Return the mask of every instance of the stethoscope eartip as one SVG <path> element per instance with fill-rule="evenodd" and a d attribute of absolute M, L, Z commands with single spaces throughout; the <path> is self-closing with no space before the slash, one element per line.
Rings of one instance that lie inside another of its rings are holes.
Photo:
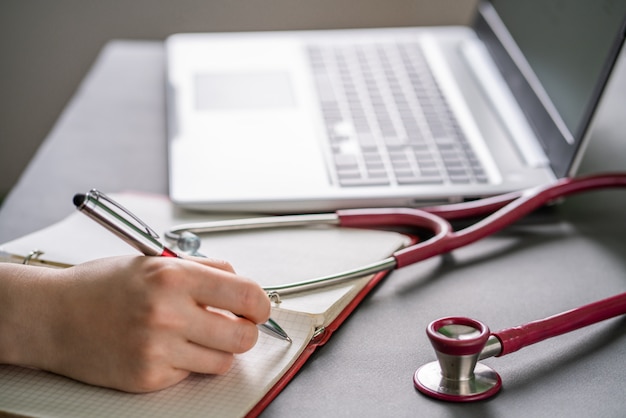
<path fill-rule="evenodd" d="M 415 372 L 413 379 L 416 389 L 427 396 L 444 401 L 457 402 L 469 402 L 487 399 L 495 394 L 500 390 L 502 382 L 500 376 L 492 369 L 477 362 L 480 354 L 486 343 L 490 334 L 488 327 L 480 322 L 469 318 L 459 317 L 450 317 L 437 320 L 429 324 L 426 331 L 431 343 L 435 349 L 438 360 L 424 365 Z"/>

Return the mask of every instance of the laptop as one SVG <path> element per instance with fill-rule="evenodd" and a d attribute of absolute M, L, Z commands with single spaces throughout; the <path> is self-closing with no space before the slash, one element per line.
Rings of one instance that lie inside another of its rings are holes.
<path fill-rule="evenodd" d="M 342 208 L 367 207 L 410 207 L 474 199 L 543 184 L 574 174 L 589 136 L 589 126 L 625 36 L 626 1 L 489 0 L 480 1 L 473 26 L 460 26 L 223 33 L 183 33 L 173 35 L 166 40 L 169 192 L 172 201 L 184 209 L 278 213 L 331 211 Z"/>

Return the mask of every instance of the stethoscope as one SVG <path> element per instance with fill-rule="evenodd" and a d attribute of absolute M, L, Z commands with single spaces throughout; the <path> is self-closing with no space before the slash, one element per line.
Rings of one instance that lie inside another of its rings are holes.
<path fill-rule="evenodd" d="M 381 208 L 340 210 L 334 213 L 274 216 L 257 218 L 184 224 L 172 228 L 165 233 L 166 239 L 177 244 L 180 249 L 193 254 L 198 252 L 200 245 L 198 234 L 284 227 L 327 225 L 342 227 L 379 229 L 402 228 L 417 232 L 416 237 L 428 233 L 427 237 L 397 251 L 386 259 L 365 266 L 318 278 L 265 288 L 274 302 L 280 303 L 281 296 L 307 291 L 341 283 L 363 276 L 404 267 L 467 245 L 497 232 L 538 208 L 571 194 L 611 187 L 626 187 L 626 173 L 614 173 L 562 179 L 550 184 L 526 190 L 468 202 L 421 208 Z M 480 400 L 494 395 L 501 388 L 501 380 L 496 372 L 477 361 L 492 356 L 502 356 L 547 338 L 565 333 L 626 312 L 626 293 L 540 321 L 490 334 L 489 329 L 478 321 L 461 317 L 445 318 L 432 322 L 427 329 L 427 334 L 435 348 L 438 360 L 421 367 L 414 373 L 414 385 L 420 392 L 437 399 L 458 402 Z M 480 220 L 460 230 L 455 230 L 449 221 L 483 216 Z"/>
<path fill-rule="evenodd" d="M 618 295 L 605 299 L 537 321 L 491 333 L 487 326 L 476 320 L 464 317 L 448 317 L 433 321 L 426 328 L 427 335 L 436 353 L 437 361 L 425 364 L 416 370 L 413 379 L 414 385 L 421 393 L 439 400 L 455 402 L 468 402 L 486 399 L 497 394 L 502 385 L 501 378 L 496 371 L 477 361 L 491 357 L 500 357 L 519 350 L 529 345 L 626 313 L 626 292 Z"/>
<path fill-rule="evenodd" d="M 474 242 L 497 232 L 535 210 L 562 197 L 576 193 L 597 189 L 613 187 L 626 187 L 626 173 L 613 173 L 561 179 L 551 184 L 521 191 L 468 202 L 421 208 L 393 208 L 347 209 L 331 213 L 275 216 L 184 224 L 172 227 L 163 234 L 168 241 L 176 244 L 179 249 L 190 254 L 199 254 L 201 240 L 198 235 L 202 234 L 288 227 L 318 226 L 322 225 L 343 227 L 380 229 L 395 228 L 410 229 L 417 232 L 414 236 L 429 236 L 397 251 L 387 258 L 361 267 L 318 278 L 263 288 L 279 302 L 281 296 L 317 289 L 383 271 L 398 269 L 429 258 L 446 253 Z M 481 216 L 485 217 L 470 226 L 455 231 L 450 221 Z"/>

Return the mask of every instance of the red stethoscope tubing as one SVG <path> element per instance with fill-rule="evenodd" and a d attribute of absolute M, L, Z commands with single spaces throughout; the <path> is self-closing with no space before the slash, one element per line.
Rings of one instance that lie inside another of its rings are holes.
<path fill-rule="evenodd" d="M 503 356 L 546 339 L 567 333 L 605 320 L 626 313 L 626 292 L 555 315 L 519 326 L 509 328 L 491 333 L 499 339 L 502 347 L 497 357 Z"/>
<path fill-rule="evenodd" d="M 463 203 L 429 207 L 420 209 L 403 208 L 363 209 L 350 209 L 336 211 L 340 226 L 359 228 L 407 227 L 408 226 L 430 230 L 434 236 L 393 253 L 396 263 L 396 269 L 445 253 L 474 242 L 497 232 L 535 210 L 561 197 L 586 191 L 605 188 L 626 187 L 626 174 L 616 173 L 585 176 L 576 178 L 564 178 L 552 184 L 509 194 Z M 455 231 L 449 221 L 464 218 L 481 216 L 492 213 L 485 218 L 466 228 Z"/>

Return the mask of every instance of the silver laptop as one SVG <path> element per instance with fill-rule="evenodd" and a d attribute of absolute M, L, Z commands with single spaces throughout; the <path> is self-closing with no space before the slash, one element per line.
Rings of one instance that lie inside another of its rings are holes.
<path fill-rule="evenodd" d="M 181 207 L 202 210 L 271 212 L 275 213 L 327 211 L 351 207 L 414 206 L 471 199 L 546 183 L 574 173 L 584 148 L 594 110 L 624 40 L 626 1 L 493 0 L 480 3 L 473 27 L 443 27 L 232 33 L 175 34 L 167 39 L 167 84 L 169 191 L 171 199 Z"/>

